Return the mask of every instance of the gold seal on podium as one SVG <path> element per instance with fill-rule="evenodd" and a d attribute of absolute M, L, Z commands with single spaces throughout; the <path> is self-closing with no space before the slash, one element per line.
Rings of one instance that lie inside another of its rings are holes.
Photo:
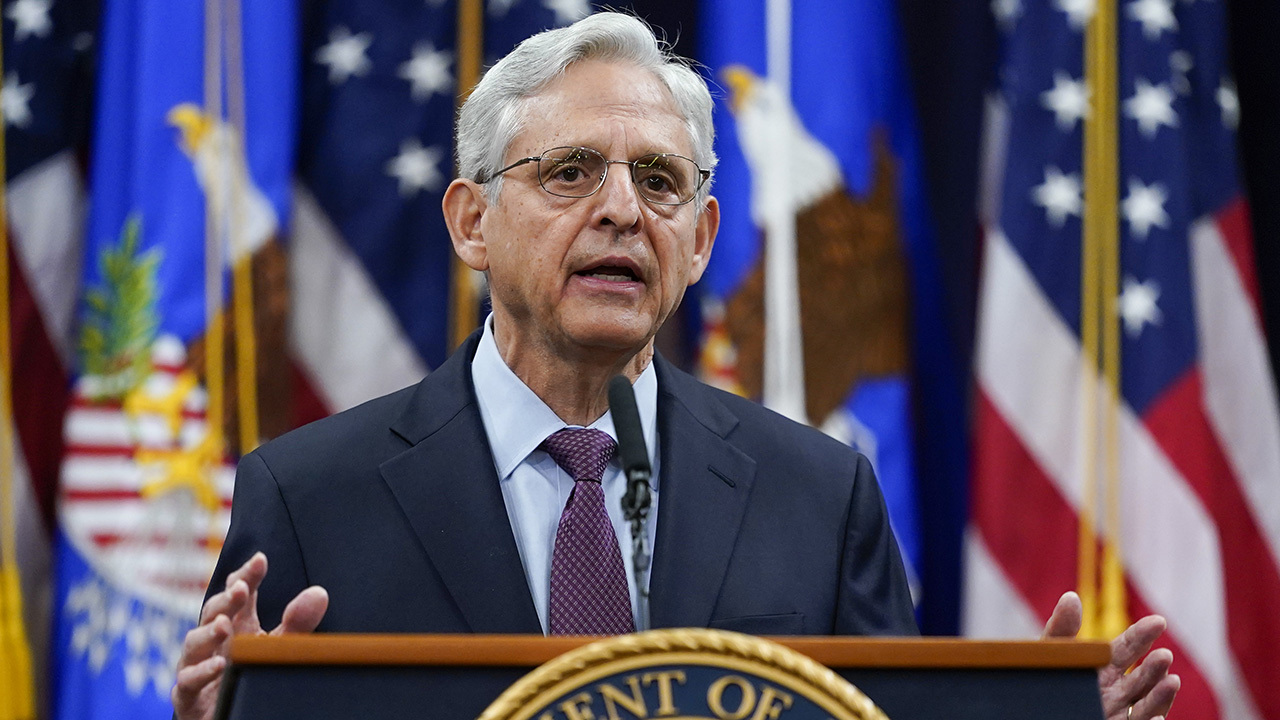
<path fill-rule="evenodd" d="M 484 711 L 479 720 L 785 720 L 888 720 L 884 713 L 853 685 L 812 659 L 768 640 L 732 632 L 701 629 L 669 629 L 607 638 L 565 654 L 539 667 L 511 686 Z"/>

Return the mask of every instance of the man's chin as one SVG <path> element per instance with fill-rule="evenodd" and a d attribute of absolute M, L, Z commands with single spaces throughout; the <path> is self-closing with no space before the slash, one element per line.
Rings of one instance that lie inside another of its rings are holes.
<path fill-rule="evenodd" d="M 600 313 L 598 316 L 578 322 L 566 323 L 564 329 L 566 338 L 571 345 L 585 355 L 612 355 L 622 357 L 630 357 L 644 349 L 651 341 L 656 331 L 651 322 L 642 322 L 638 317 L 622 318 L 609 317 L 609 313 Z"/>

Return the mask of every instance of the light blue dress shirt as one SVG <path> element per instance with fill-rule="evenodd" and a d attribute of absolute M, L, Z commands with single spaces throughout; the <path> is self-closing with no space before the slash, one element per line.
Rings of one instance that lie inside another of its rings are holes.
<path fill-rule="evenodd" d="M 493 318 L 490 314 L 470 369 L 483 423 L 489 441 L 500 486 L 528 584 L 544 633 L 547 634 L 551 562 L 560 515 L 576 482 L 545 452 L 537 449 L 541 442 L 553 433 L 569 426 L 511 371 L 498 351 L 493 332 Z M 620 544 L 637 631 L 648 627 L 648 617 L 641 617 L 633 568 L 630 526 L 622 516 L 621 503 L 627 484 L 617 457 L 611 461 L 602 478 L 606 507 Z M 645 527 L 652 554 L 658 504 L 659 455 L 656 412 L 657 396 L 656 372 L 651 362 L 633 385 L 645 440 L 653 470 L 651 482 L 652 502 Z M 611 414 L 607 412 L 588 427 L 603 431 L 617 439 Z M 648 572 L 642 581 L 648 588 Z"/>

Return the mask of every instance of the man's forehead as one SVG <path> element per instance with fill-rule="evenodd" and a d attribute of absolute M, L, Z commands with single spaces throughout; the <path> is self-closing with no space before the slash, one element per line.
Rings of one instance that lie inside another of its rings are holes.
<path fill-rule="evenodd" d="M 527 143 L 555 142 L 559 144 L 596 146 L 615 141 L 621 128 L 628 142 L 660 144 L 645 150 L 692 153 L 692 144 L 686 123 L 665 83 L 649 70 L 627 63 L 587 60 L 571 64 L 563 74 L 523 101 L 521 129 L 512 143 L 518 148 Z M 522 148 L 531 152 L 547 148 Z"/>

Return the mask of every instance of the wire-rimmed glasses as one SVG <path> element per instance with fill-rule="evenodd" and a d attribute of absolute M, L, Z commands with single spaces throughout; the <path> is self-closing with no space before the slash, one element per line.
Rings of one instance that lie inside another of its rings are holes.
<path fill-rule="evenodd" d="M 599 152 L 588 147 L 567 146 L 550 149 L 540 155 L 520 159 L 496 172 L 483 182 L 487 182 L 519 166 L 530 163 L 537 163 L 539 183 L 546 192 L 563 197 L 580 198 L 592 195 L 602 187 L 610 164 L 621 164 L 629 166 L 632 180 L 642 198 L 654 204 L 676 206 L 685 204 L 693 200 L 710 175 L 710 170 L 701 168 L 692 159 L 672 153 L 660 153 L 648 154 L 631 161 L 608 160 Z"/>

